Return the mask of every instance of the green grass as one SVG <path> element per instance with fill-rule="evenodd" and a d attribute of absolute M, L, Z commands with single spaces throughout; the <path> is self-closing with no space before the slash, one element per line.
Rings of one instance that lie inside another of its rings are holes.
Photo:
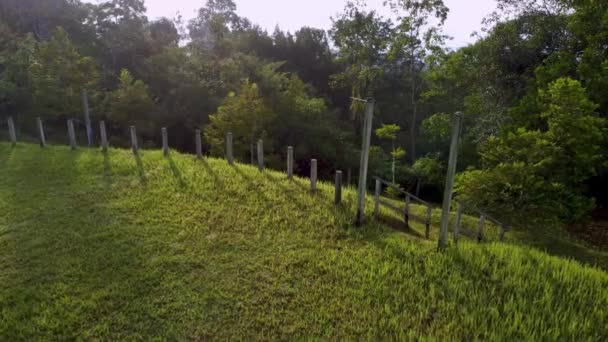
<path fill-rule="evenodd" d="M 351 226 L 356 192 L 346 188 L 344 207 L 334 208 L 332 184 L 319 184 L 319 194 L 310 195 L 306 179 L 286 180 L 284 174 L 241 165 L 231 167 L 219 159 L 200 160 L 176 153 L 165 159 L 160 151 L 143 151 L 139 160 L 127 150 L 111 149 L 107 156 L 96 150 L 49 147 L 21 144 L 14 148 L 0 142 L 0 340 L 97 339 L 111 340 L 190 339 L 282 339 L 305 338 L 342 339 L 397 339 L 429 337 L 441 340 L 501 339 L 506 340 L 608 340 L 608 275 L 604 271 L 522 246 L 510 244 L 477 244 L 465 241 L 443 253 L 436 252 L 436 243 L 407 232 L 398 232 L 370 220 L 362 229 Z M 374 207 L 368 203 L 366 213 L 369 218 Z"/>

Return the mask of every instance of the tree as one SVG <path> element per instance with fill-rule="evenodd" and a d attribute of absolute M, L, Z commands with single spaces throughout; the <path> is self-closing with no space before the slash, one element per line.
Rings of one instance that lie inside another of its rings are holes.
<path fill-rule="evenodd" d="M 32 85 L 33 110 L 37 113 L 43 113 L 51 116 L 66 115 L 75 115 L 81 112 L 81 90 L 86 89 L 93 93 L 97 88 L 98 74 L 96 66 L 92 58 L 81 56 L 70 40 L 65 30 L 58 28 L 49 41 L 38 43 L 34 51 L 29 69 Z"/>
<path fill-rule="evenodd" d="M 404 158 L 406 154 L 405 150 L 400 147 L 395 147 L 395 142 L 397 135 L 401 128 L 397 125 L 393 124 L 383 124 L 381 127 L 376 129 L 375 133 L 378 138 L 382 139 L 391 140 L 391 152 L 390 152 L 392 159 L 391 169 L 392 171 L 392 183 L 395 183 L 395 170 L 396 160 L 399 159 Z"/>
<path fill-rule="evenodd" d="M 412 173 L 416 179 L 416 187 L 415 192 L 416 196 L 419 196 L 421 188 L 426 184 L 431 184 L 435 185 L 439 187 L 443 183 L 443 179 L 444 175 L 442 171 L 444 169 L 442 164 L 437 157 L 421 157 L 423 158 L 418 158 L 411 168 Z"/>
<path fill-rule="evenodd" d="M 239 93 L 230 93 L 216 112 L 210 116 L 210 124 L 205 129 L 205 135 L 206 139 L 211 145 L 211 152 L 216 155 L 222 155 L 224 152 L 224 139 L 227 133 L 231 132 L 235 139 L 235 155 L 244 157 L 249 150 L 246 146 L 253 146 L 254 141 L 265 138 L 268 127 L 271 121 L 276 115 L 271 109 L 267 107 L 261 94 L 257 84 L 246 81 L 241 85 Z"/>
<path fill-rule="evenodd" d="M 596 114 L 597 105 L 589 100 L 580 82 L 565 77 L 550 84 L 548 88 L 540 92 L 539 97 L 543 112 L 537 114 L 543 122 L 545 129 L 532 131 L 522 127 L 499 138 L 490 138 L 482 150 L 483 169 L 463 172 L 457 179 L 456 190 L 458 197 L 466 202 L 521 222 L 538 220 L 572 222 L 580 221 L 593 206 L 593 200 L 586 197 L 586 181 L 595 174 L 606 156 L 601 152 L 606 142 L 606 120 Z"/>
<path fill-rule="evenodd" d="M 446 36 L 441 33 L 440 28 L 446 20 L 449 10 L 444 4 L 442 0 L 388 0 L 387 3 L 397 17 L 398 23 L 393 35 L 390 49 L 389 58 L 395 60 L 402 60 L 409 70 L 404 75 L 410 82 L 410 95 L 411 117 L 409 127 L 410 143 L 409 154 L 412 161 L 416 161 L 416 147 L 418 112 L 418 103 L 421 90 L 419 77 L 429 53 L 441 53 Z M 431 25 L 431 20 L 435 21 L 437 25 Z"/>
<path fill-rule="evenodd" d="M 107 106 L 109 110 L 109 118 L 113 123 L 118 125 L 124 129 L 131 125 L 137 126 L 139 132 L 148 135 L 154 134 L 158 124 L 156 117 L 156 109 L 150 96 L 148 87 L 142 80 L 135 80 L 128 70 L 123 69 L 120 74 L 119 79 L 119 85 L 117 89 L 110 93 L 107 99 Z"/>
<path fill-rule="evenodd" d="M 387 56 L 391 30 L 391 22 L 378 15 L 374 10 L 368 12 L 356 3 L 348 1 L 343 12 L 338 18 L 332 18 L 333 24 L 330 34 L 338 50 L 337 61 L 344 66 L 344 70 L 332 77 L 333 88 L 347 87 L 351 89 L 351 96 L 358 98 L 366 98 L 374 95 L 374 91 L 378 86 L 378 82 L 383 72 L 382 66 Z M 363 109 L 355 100 L 351 109 L 353 115 Z"/>

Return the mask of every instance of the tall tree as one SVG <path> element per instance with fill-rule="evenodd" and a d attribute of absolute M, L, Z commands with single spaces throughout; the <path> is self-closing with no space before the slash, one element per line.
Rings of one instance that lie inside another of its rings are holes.
<path fill-rule="evenodd" d="M 52 116 L 63 115 L 74 115 L 81 112 L 81 92 L 84 88 L 93 92 L 98 88 L 98 72 L 93 58 L 82 56 L 71 42 L 66 31 L 58 27 L 49 41 L 39 43 L 34 51 L 29 69 L 32 83 L 32 95 L 34 110 L 38 113 Z"/>
<path fill-rule="evenodd" d="M 397 18 L 397 25 L 392 38 L 389 59 L 402 61 L 399 64 L 407 68 L 408 73 L 404 73 L 404 78 L 409 82 L 411 117 L 409 121 L 409 136 L 410 140 L 409 157 L 413 162 L 416 158 L 416 151 L 417 127 L 419 118 L 418 105 L 422 91 L 420 74 L 425 64 L 428 54 L 440 53 L 446 37 L 442 34 L 440 29 L 447 18 L 449 10 L 442 0 L 388 0 L 387 3 Z"/>

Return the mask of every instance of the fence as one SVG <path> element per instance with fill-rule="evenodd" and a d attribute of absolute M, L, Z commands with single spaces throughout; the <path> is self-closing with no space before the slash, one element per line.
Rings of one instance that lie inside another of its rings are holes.
<path fill-rule="evenodd" d="M 378 177 L 373 177 L 375 181 L 374 208 L 374 217 L 379 220 L 379 209 L 381 205 L 403 215 L 405 226 L 409 227 L 410 219 L 425 224 L 425 236 L 428 240 L 430 236 L 432 209 L 431 204 L 389 182 Z M 478 213 L 480 217 L 477 232 L 477 241 L 485 240 L 484 232 L 486 219 L 491 221 L 500 227 L 500 241 L 503 241 L 507 226 L 486 213 L 471 206 L 458 202 L 454 231 L 454 241 L 458 241 L 461 229 L 461 220 L 463 211 L 465 207 Z M 400 208 L 393 204 L 381 198 L 382 184 L 405 196 L 405 209 Z M 336 170 L 335 177 L 335 196 L 334 201 L 335 205 L 340 205 L 342 201 L 342 193 L 343 179 L 341 170 Z M 234 164 L 233 134 L 228 132 L 225 137 L 225 147 L 226 159 L 230 165 Z M 310 159 L 310 191 L 314 194 L 317 190 L 317 159 Z M 287 179 L 293 179 L 294 161 L 294 150 L 292 146 L 287 146 Z M 105 153 L 108 149 L 108 138 L 105 122 L 100 120 L 99 124 L 101 149 Z M 77 149 L 74 121 L 70 119 L 67 123 L 69 145 L 72 150 Z M 260 171 L 264 170 L 264 143 L 260 139 L 257 143 L 257 166 Z M 36 122 L 40 146 L 44 148 L 46 144 L 46 139 L 43 120 L 37 117 Z M 138 156 L 139 148 L 136 127 L 131 125 L 130 132 L 131 147 L 134 154 Z M 17 142 L 17 137 L 13 118 L 9 117 L 7 121 L 11 143 L 14 147 Z M 195 132 L 196 158 L 202 158 L 202 145 L 201 132 L 199 128 Z M 427 208 L 425 217 L 414 215 L 411 210 L 411 202 L 419 203 Z M 162 140 L 162 151 L 165 156 L 169 155 L 168 132 L 164 126 L 161 130 Z"/>
<path fill-rule="evenodd" d="M 430 234 L 432 211 L 432 204 L 423 200 L 416 196 L 402 189 L 396 185 L 379 177 L 373 177 L 375 181 L 374 208 L 374 215 L 376 219 L 380 219 L 379 210 L 381 205 L 399 214 L 403 214 L 405 226 L 408 229 L 410 220 L 416 221 L 425 225 L 425 238 L 429 240 Z M 486 240 L 484 231 L 485 229 L 485 221 L 490 220 L 499 227 L 499 240 L 503 242 L 505 233 L 508 229 L 507 226 L 486 213 L 470 205 L 465 205 L 463 202 L 457 201 L 457 208 L 456 217 L 454 223 L 454 233 L 453 238 L 456 243 L 459 239 L 462 228 L 462 215 L 465 208 L 466 208 L 479 214 L 479 218 L 476 236 L 478 242 Z M 392 189 L 405 196 L 405 205 L 404 209 L 382 198 L 381 194 L 383 185 Z M 416 202 L 426 207 L 426 216 L 422 217 L 412 214 L 411 206 L 412 202 Z"/>
<path fill-rule="evenodd" d="M 374 209 L 374 214 L 377 219 L 379 218 L 379 207 L 382 205 L 400 214 L 403 211 L 406 228 L 409 227 L 409 223 L 410 219 L 417 221 L 421 223 L 425 224 L 425 236 L 428 240 L 430 236 L 430 231 L 432 208 L 431 204 L 408 192 L 400 188 L 396 185 L 378 177 L 374 177 L 375 181 L 375 193 L 374 200 L 375 204 Z M 404 195 L 405 195 L 405 209 L 404 211 L 387 201 L 382 200 L 380 196 L 383 184 L 387 186 Z M 412 200 L 421 204 L 427 207 L 427 212 L 426 217 L 420 217 L 412 214 L 410 206 Z"/>

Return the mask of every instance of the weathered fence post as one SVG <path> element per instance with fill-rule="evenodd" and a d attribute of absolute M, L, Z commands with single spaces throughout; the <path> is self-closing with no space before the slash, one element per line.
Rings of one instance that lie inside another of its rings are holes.
<path fill-rule="evenodd" d="M 74 124 L 72 119 L 68 119 L 70 120 L 67 120 L 68 131 L 70 147 L 73 150 L 75 150 L 77 146 L 76 144 L 76 140 L 75 133 Z"/>
<path fill-rule="evenodd" d="M 100 121 L 100 134 L 102 150 L 104 152 L 106 152 L 108 148 L 108 141 L 106 129 L 105 121 Z"/>
<path fill-rule="evenodd" d="M 226 136 L 226 156 L 229 164 L 233 166 L 234 161 L 233 150 L 233 136 L 231 132 L 228 132 Z"/>
<path fill-rule="evenodd" d="M 46 142 L 44 130 L 43 123 L 40 117 L 38 117 L 37 120 L 37 124 L 39 132 L 39 138 L 41 148 L 46 146 Z"/>
<path fill-rule="evenodd" d="M 315 159 L 311 159 L 310 170 L 310 174 L 311 190 L 313 193 L 316 192 L 317 188 L 317 160 Z"/>
<path fill-rule="evenodd" d="M 136 131 L 136 127 L 134 126 L 130 126 L 130 132 L 132 148 L 134 154 L 137 155 L 138 155 L 138 143 Z"/>
<path fill-rule="evenodd" d="M 294 158 L 293 148 L 292 146 L 288 146 L 287 151 L 287 171 L 288 179 L 292 179 L 293 178 Z"/>
<path fill-rule="evenodd" d="M 342 171 L 338 170 L 336 171 L 335 180 L 335 204 L 338 205 L 341 203 L 342 191 Z"/>
<path fill-rule="evenodd" d="M 85 123 L 87 136 L 88 146 L 92 146 L 93 142 L 92 133 L 92 129 L 91 125 L 89 107 L 87 91 L 86 90 L 82 90 L 82 98 L 84 113 Z"/>
<path fill-rule="evenodd" d="M 478 232 L 477 236 L 478 242 L 480 242 L 484 240 L 484 235 L 485 217 L 486 219 L 485 214 L 481 214 L 480 217 L 479 221 Z"/>
<path fill-rule="evenodd" d="M 444 194 L 441 219 L 439 239 L 438 242 L 438 247 L 440 250 L 445 249 L 447 241 L 448 228 L 453 186 L 457 160 L 458 150 L 458 143 L 462 121 L 462 112 L 458 112 L 454 114 L 452 121 L 452 128 L 450 149 Z"/>
<path fill-rule="evenodd" d="M 406 199 L 405 214 L 405 221 L 406 229 L 409 228 L 409 224 L 410 208 L 411 199 L 409 195 L 406 195 Z"/>
<path fill-rule="evenodd" d="M 358 226 L 362 225 L 363 221 L 365 198 L 365 194 L 367 190 L 367 177 L 369 154 L 374 106 L 374 99 L 366 99 L 366 106 L 365 117 L 362 134 L 362 143 L 360 167 L 359 173 L 358 196 L 356 223 Z"/>
<path fill-rule="evenodd" d="M 168 156 L 169 155 L 168 138 L 167 128 L 166 127 L 162 127 L 161 129 L 162 141 L 162 147 L 164 156 Z"/>
<path fill-rule="evenodd" d="M 8 117 L 7 123 L 8 121 L 8 126 L 9 134 L 12 146 L 15 146 L 17 141 L 16 136 L 16 134 L 14 122 L 12 117 Z"/>
<path fill-rule="evenodd" d="M 427 208 L 427 215 L 425 225 L 425 235 L 426 239 L 429 239 L 430 237 L 430 229 L 432 213 L 432 209 L 431 205 L 428 205 Z"/>
<path fill-rule="evenodd" d="M 379 217 L 379 210 L 381 187 L 381 181 L 378 179 L 376 179 L 375 182 L 374 202 L 374 216 L 377 220 Z"/>
<path fill-rule="evenodd" d="M 459 238 L 459 234 L 461 222 L 463 208 L 461 202 L 457 202 L 457 211 L 455 220 L 454 225 L 454 230 L 453 235 L 454 233 L 454 239 L 455 243 L 457 243 Z"/>
<path fill-rule="evenodd" d="M 500 232 L 499 239 L 501 242 L 504 241 L 504 237 L 506 229 L 505 225 L 503 224 L 501 224 L 500 227 Z"/>
<path fill-rule="evenodd" d="M 202 158 L 202 142 L 201 133 L 200 129 L 196 129 L 195 132 L 195 137 L 196 153 L 198 159 Z"/>
<path fill-rule="evenodd" d="M 263 144 L 263 140 L 259 139 L 257 143 L 257 153 L 258 165 L 258 169 L 261 171 L 263 171 L 264 167 L 264 155 Z"/>

